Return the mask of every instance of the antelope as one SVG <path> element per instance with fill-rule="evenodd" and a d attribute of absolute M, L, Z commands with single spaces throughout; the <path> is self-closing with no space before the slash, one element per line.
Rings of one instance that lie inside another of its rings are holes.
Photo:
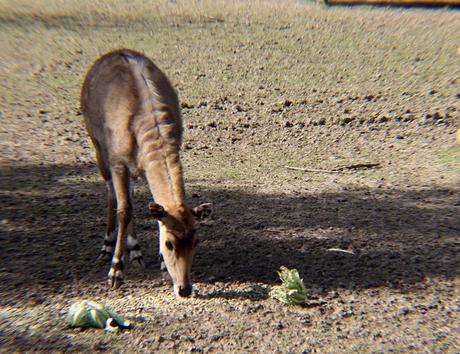
<path fill-rule="evenodd" d="M 134 179 L 141 175 L 145 176 L 154 201 L 149 204 L 150 214 L 159 224 L 159 253 L 172 280 L 175 294 L 185 298 L 192 293 L 191 270 L 193 258 L 198 240 L 195 235 L 196 221 L 210 214 L 211 206 L 208 202 L 192 209 L 186 205 L 183 172 L 180 157 L 180 148 L 182 141 L 182 121 L 177 94 L 165 74 L 149 59 L 141 53 L 127 49 L 119 49 L 101 56 L 88 71 L 81 92 L 81 106 L 87 130 L 95 149 L 98 169 L 106 183 L 107 191 L 107 227 L 100 258 L 112 261 L 108 275 L 109 288 L 117 288 L 123 283 L 125 262 L 127 258 L 133 264 L 143 267 L 144 262 L 135 231 L 132 200 Z"/>

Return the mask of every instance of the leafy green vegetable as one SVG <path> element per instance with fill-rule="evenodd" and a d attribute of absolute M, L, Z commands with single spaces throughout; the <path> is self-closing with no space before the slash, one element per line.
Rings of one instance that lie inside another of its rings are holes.
<path fill-rule="evenodd" d="M 291 304 L 301 304 L 305 302 L 307 295 L 307 290 L 304 285 L 302 280 L 299 275 L 298 271 L 295 269 L 289 269 L 283 266 L 281 266 L 278 274 L 282 282 L 282 284 L 278 286 L 274 286 L 270 292 L 269 295 L 271 298 L 276 299 L 284 303 Z"/>
<path fill-rule="evenodd" d="M 103 328 L 110 332 L 117 332 L 121 329 L 130 327 L 131 326 L 130 322 L 126 320 L 121 316 L 111 309 L 93 301 L 84 300 L 84 301 L 74 303 L 70 308 L 67 318 L 67 322 L 74 327 L 84 327 Z"/>

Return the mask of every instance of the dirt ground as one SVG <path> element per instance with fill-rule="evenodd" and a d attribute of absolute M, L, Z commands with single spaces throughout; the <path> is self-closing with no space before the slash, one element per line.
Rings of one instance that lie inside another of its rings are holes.
<path fill-rule="evenodd" d="M 0 352 L 178 352 L 363 353 L 404 352 L 459 353 L 460 173 L 460 149 L 455 142 L 455 131 L 460 125 L 460 37 L 460 14 L 455 10 L 354 7 L 328 7 L 314 3 L 286 1 L 171 1 L 147 2 L 53 1 L 44 8 L 32 1 L 0 2 L 1 177 L 0 190 Z M 144 51 L 165 71 L 179 92 L 185 124 L 183 159 L 189 204 L 214 203 L 214 215 L 199 231 L 201 243 L 193 267 L 195 294 L 191 299 L 175 299 L 168 277 L 158 269 L 156 226 L 146 210 L 151 197 L 143 181 L 137 183 L 135 210 L 139 236 L 147 263 L 146 270 L 128 269 L 126 285 L 112 292 L 104 284 L 109 265 L 96 262 L 105 226 L 105 188 L 95 166 L 94 155 L 84 129 L 78 104 L 83 75 L 98 55 L 118 46 Z M 134 328 L 117 335 L 97 330 L 68 329 L 64 319 L 71 303 L 89 298 L 109 305 L 135 323 Z M 298 269 L 310 293 L 306 306 L 287 306 L 268 298 L 270 287 L 279 282 L 276 271 L 282 265 Z M 340 173 L 304 172 L 286 167 L 332 170 L 358 164 L 379 164 L 370 168 L 344 168 Z"/>

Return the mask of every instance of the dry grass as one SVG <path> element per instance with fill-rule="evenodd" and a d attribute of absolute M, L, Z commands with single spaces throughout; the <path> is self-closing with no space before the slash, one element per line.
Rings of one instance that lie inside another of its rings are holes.
<path fill-rule="evenodd" d="M 14 20 L 20 18 L 24 19 L 61 20 L 64 25 L 69 20 L 77 20 L 83 25 L 97 26 L 102 23 L 154 22 L 159 21 L 165 22 L 184 21 L 222 21 L 229 18 L 252 21 L 255 15 L 261 18 L 272 17 L 275 13 L 278 18 L 283 18 L 297 11 L 301 8 L 298 2 L 293 0 L 257 0 L 253 1 L 235 0 L 228 1 L 196 0 L 188 0 L 170 1 L 166 0 L 154 1 L 136 0 L 128 2 L 124 1 L 109 1 L 99 0 L 93 1 L 59 0 L 45 1 L 47 2 L 27 1 L 1 1 L 0 6 L 2 18 Z"/>
<path fill-rule="evenodd" d="M 0 351 L 108 351 L 296 352 L 309 351 L 340 352 L 450 352 L 458 351 L 455 303 L 458 293 L 458 153 L 454 135 L 458 125 L 458 82 L 460 74 L 455 33 L 460 33 L 460 15 L 451 11 L 331 8 L 291 1 L 66 1 L 2 1 L 0 7 L 0 98 L 1 202 L 2 206 L 0 288 Z M 213 222 L 199 231 L 201 241 L 194 268 L 198 296 L 182 301 L 173 297 L 169 283 L 161 280 L 156 261 L 156 236 L 145 206 L 150 197 L 144 184 L 137 184 L 135 205 L 139 236 L 149 267 L 141 273 L 130 269 L 126 285 L 117 292 L 107 292 L 103 284 L 108 267 L 94 264 L 104 225 L 104 190 L 78 109 L 79 92 L 85 71 L 100 54 L 115 47 L 128 47 L 145 52 L 168 74 L 184 102 L 185 140 L 183 153 L 187 190 L 193 202 L 213 202 L 216 207 Z M 87 297 L 110 305 L 137 323 L 134 330 L 112 338 L 95 331 L 77 332 L 61 327 L 70 303 Z M 297 268 L 312 296 L 306 307 L 287 307 L 266 298 L 270 286 L 277 283 L 276 270 L 281 265 Z M 288 170 L 286 165 L 327 170 L 363 162 L 380 162 L 382 168 L 337 175 L 311 174 Z M 353 255 L 327 251 L 336 248 L 353 250 Z"/>

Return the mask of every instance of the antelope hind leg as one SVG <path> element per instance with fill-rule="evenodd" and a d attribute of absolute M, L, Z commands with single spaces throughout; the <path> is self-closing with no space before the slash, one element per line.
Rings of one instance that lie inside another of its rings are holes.
<path fill-rule="evenodd" d="M 135 220 L 133 215 L 128 227 L 127 249 L 129 256 L 129 262 L 134 266 L 138 268 L 144 268 L 145 264 L 143 258 L 142 253 L 137 237 L 135 230 Z M 131 178 L 129 186 L 129 197 L 131 202 L 133 201 L 134 187 L 134 180 Z"/>
<path fill-rule="evenodd" d="M 106 181 L 107 189 L 107 228 L 106 233 L 104 237 L 104 242 L 102 247 L 98 258 L 104 261 L 108 261 L 112 259 L 116 242 L 116 210 L 117 206 L 115 194 L 113 185 L 111 180 Z"/>
<path fill-rule="evenodd" d="M 129 254 L 129 262 L 134 266 L 140 268 L 144 268 L 145 266 L 141 249 L 135 233 L 134 226 L 134 220 L 132 219 L 128 227 L 127 249 Z"/>

